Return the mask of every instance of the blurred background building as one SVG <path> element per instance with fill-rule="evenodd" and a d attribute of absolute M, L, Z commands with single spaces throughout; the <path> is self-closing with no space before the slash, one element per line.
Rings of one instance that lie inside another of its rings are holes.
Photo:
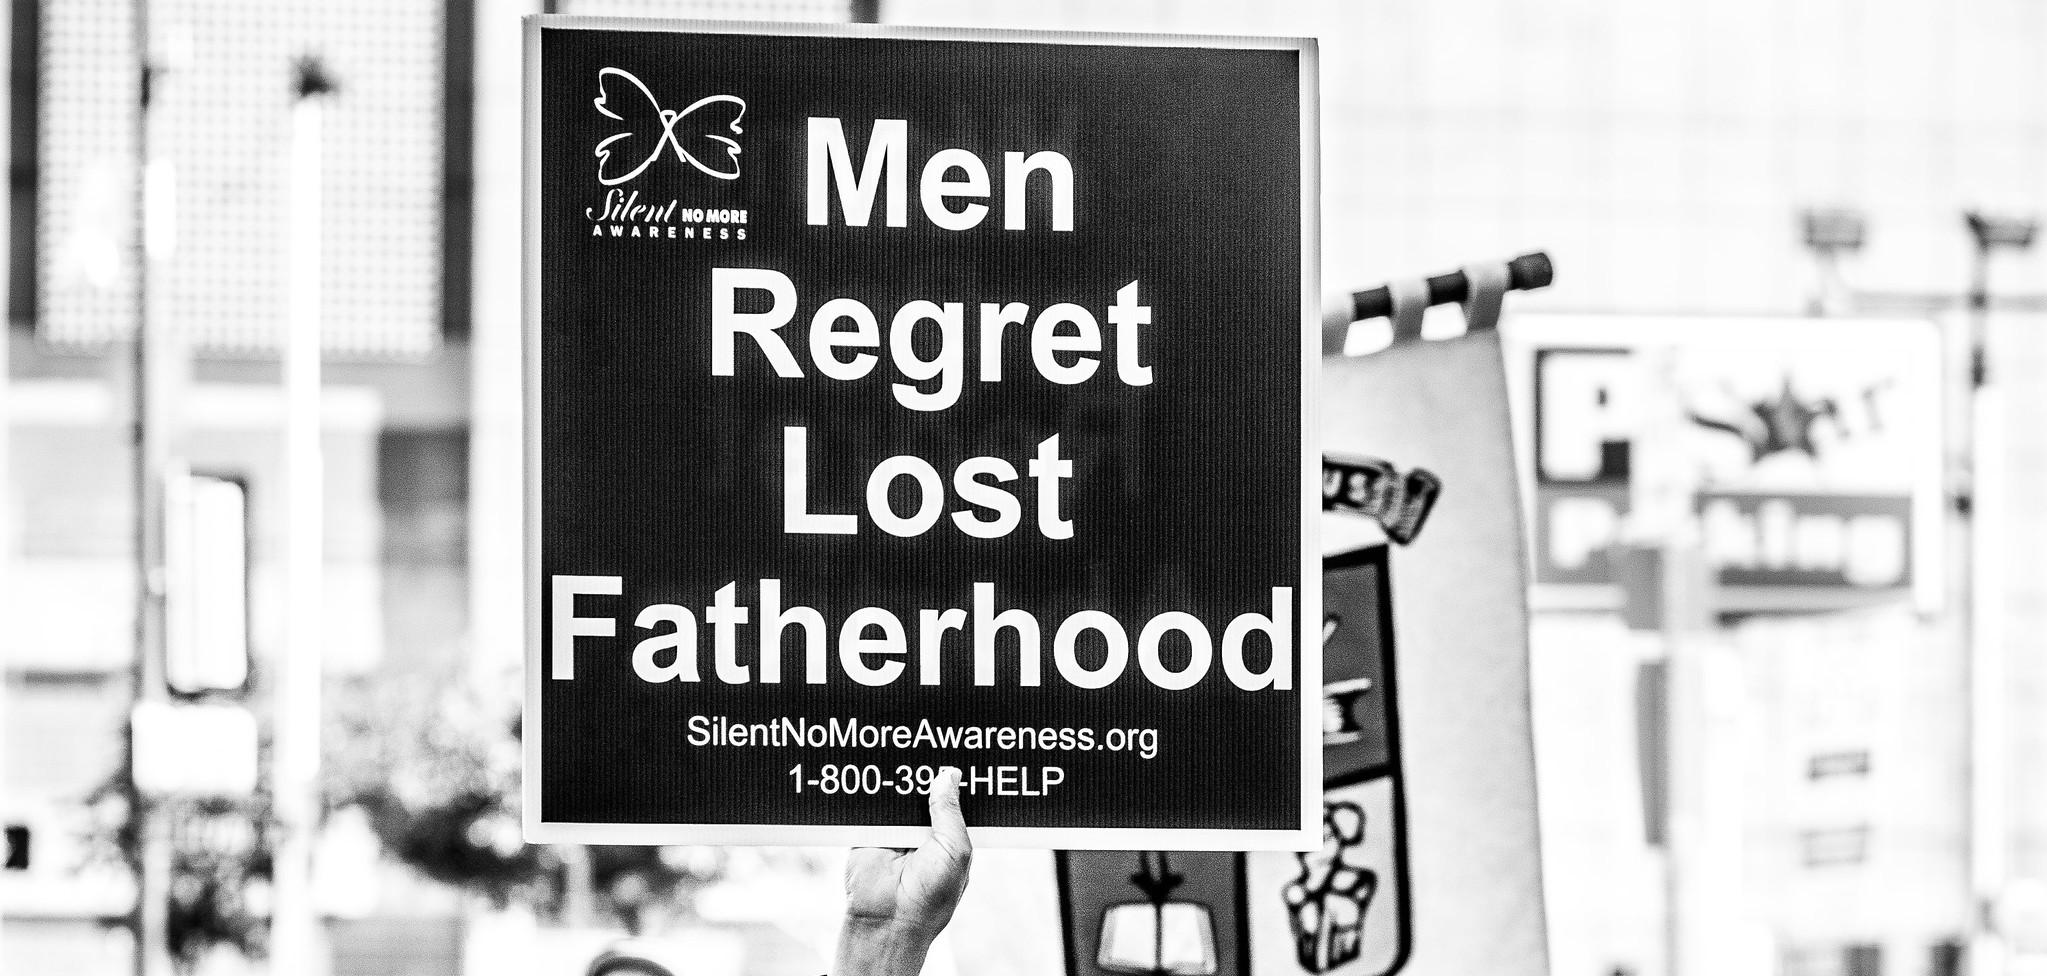
<path fill-rule="evenodd" d="M 1981 314 L 1991 365 L 1971 443 L 1947 448 L 1974 461 L 1974 553 L 1935 545 L 1972 567 L 1973 588 L 1917 604 L 1908 593 L 1850 611 L 1730 614 L 1686 533 L 1616 525 L 1608 589 L 1591 600 L 1539 600 L 1532 653 L 1553 970 L 1562 975 L 1990 976 L 2047 971 L 2047 538 L 2047 251 L 1978 241 L 1964 213 L 2027 221 L 2047 213 L 2047 5 L 2035 0 L 1940 3 L 1417 0 L 1149 0 L 1145 2 L 881 0 L 548 0 L 545 12 L 1069 29 L 1316 35 L 1322 46 L 1325 283 L 1343 289 L 1541 248 L 1557 262 L 1557 284 L 1511 305 L 1540 347 L 1543 323 L 1565 313 L 1675 345 L 1738 318 L 1784 322 L 1814 313 L 1935 321 L 1954 348 Z M 132 882 L 118 826 L 133 819 L 121 795 L 140 611 L 135 346 L 147 259 L 150 320 L 179 354 L 160 406 L 191 472 L 234 484 L 245 501 L 247 688 L 212 694 L 274 722 L 285 620 L 285 414 L 293 113 L 308 56 L 334 81 L 318 146 L 322 484 L 328 800 L 366 812 L 332 818 L 314 858 L 329 967 L 342 974 L 474 972 L 523 936 L 499 905 L 540 901 L 539 918 L 595 933 L 656 896 L 681 899 L 708 971 L 780 976 L 824 969 L 837 888 L 829 853 L 669 851 L 647 863 L 521 852 L 487 799 L 461 813 L 459 841 L 435 847 L 403 757 L 486 797 L 521 655 L 518 364 L 520 15 L 543 11 L 541 0 L 150 0 L 145 43 L 133 0 L 11 0 L 7 42 L 9 172 L 0 586 L 0 813 L 9 847 L 0 882 L 0 972 L 130 972 Z M 933 959 L 963 974 L 1030 971 L 964 948 Z M 1931 370 L 1935 408 L 1964 402 L 1967 368 Z M 427 730 L 367 745 L 348 736 L 416 713 Z M 1935 456 L 1912 458 L 1939 509 L 1954 472 Z M 153 66 L 145 175 L 137 81 L 145 47 Z M 229 854 L 262 845 L 219 829 L 189 843 Z M 1644 448 L 1667 427 L 1589 435 Z M 494 861 L 435 861 L 451 848 L 494 852 Z M 1865 351 L 1845 338 L 1820 357 Z"/>

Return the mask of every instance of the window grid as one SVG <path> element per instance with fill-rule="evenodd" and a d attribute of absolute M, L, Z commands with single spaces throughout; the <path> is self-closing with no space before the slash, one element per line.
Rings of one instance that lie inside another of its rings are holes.
<path fill-rule="evenodd" d="M 321 58 L 341 88 L 323 108 L 322 342 L 328 354 L 348 358 L 412 358 L 431 352 L 440 342 L 443 44 L 442 6 L 402 0 L 274 3 L 263 0 L 159 0 L 151 29 L 170 59 L 152 112 L 157 152 L 175 171 L 175 252 L 157 283 L 167 321 L 203 355 L 272 356 L 282 348 L 285 307 L 288 161 L 294 59 L 310 53 Z M 51 346 L 86 351 L 128 338 L 135 327 L 132 20 L 127 0 L 49 0 L 45 16 L 41 219 L 46 246 L 39 262 L 45 305 L 39 332 Z"/>

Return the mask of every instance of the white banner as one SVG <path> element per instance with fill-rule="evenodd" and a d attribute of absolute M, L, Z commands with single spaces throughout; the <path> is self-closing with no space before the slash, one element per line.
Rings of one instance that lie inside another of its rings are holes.
<path fill-rule="evenodd" d="M 1442 341 L 1403 341 L 1369 357 L 1326 357 L 1319 426 L 1323 451 L 1324 832 L 1321 849 L 1301 854 L 1255 853 L 1247 856 L 1089 852 L 1062 855 L 1059 866 L 1068 976 L 1164 971 L 1210 974 L 1384 976 L 1391 974 L 1538 976 L 1547 972 L 1530 720 L 1522 538 L 1499 338 L 1490 329 Z"/>

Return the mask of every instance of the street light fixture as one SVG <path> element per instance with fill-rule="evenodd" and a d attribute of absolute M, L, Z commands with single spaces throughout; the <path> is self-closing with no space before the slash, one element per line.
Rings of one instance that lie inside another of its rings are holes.
<path fill-rule="evenodd" d="M 1804 244 L 1813 251 L 1818 261 L 1819 286 L 1810 311 L 1817 316 L 1845 311 L 1854 298 L 1841 271 L 1842 256 L 1860 251 L 1865 239 L 1868 222 L 1861 212 L 1844 208 L 1810 208 L 1802 213 Z"/>
<path fill-rule="evenodd" d="M 2024 250 L 2032 246 L 2040 221 L 2034 217 L 1993 216 L 1980 211 L 1970 211 L 1965 214 L 1965 220 L 1980 252 L 2002 247 Z"/>
<path fill-rule="evenodd" d="M 1809 208 L 1802 213 L 1805 246 L 1825 255 L 1831 255 L 1859 250 L 1865 241 L 1867 221 L 1861 212 L 1845 208 Z"/>
<path fill-rule="evenodd" d="M 2040 222 L 2031 216 L 1990 215 L 1982 211 L 1969 211 L 1964 214 L 1965 223 L 1976 245 L 1971 285 L 1966 301 L 1970 312 L 1968 327 L 1968 342 L 1971 382 L 1979 389 L 1988 382 L 1987 355 L 1988 320 L 1991 302 L 1989 274 L 1993 253 L 2000 249 L 2022 251 L 2031 248 Z"/>

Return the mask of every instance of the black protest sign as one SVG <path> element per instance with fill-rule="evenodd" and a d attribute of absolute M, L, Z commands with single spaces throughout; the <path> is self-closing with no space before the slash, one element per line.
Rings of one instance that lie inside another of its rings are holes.
<path fill-rule="evenodd" d="M 918 836 L 924 787 L 943 764 L 962 768 L 968 814 L 981 842 L 1073 847 L 1299 848 L 1319 836 L 1320 598 L 1313 525 L 1319 460 L 1306 440 L 1319 354 L 1314 267 L 1313 48 L 1311 42 L 798 28 L 778 34 L 711 25 L 537 17 L 528 27 L 529 666 L 526 811 L 530 836 L 559 840 L 902 843 Z"/>

